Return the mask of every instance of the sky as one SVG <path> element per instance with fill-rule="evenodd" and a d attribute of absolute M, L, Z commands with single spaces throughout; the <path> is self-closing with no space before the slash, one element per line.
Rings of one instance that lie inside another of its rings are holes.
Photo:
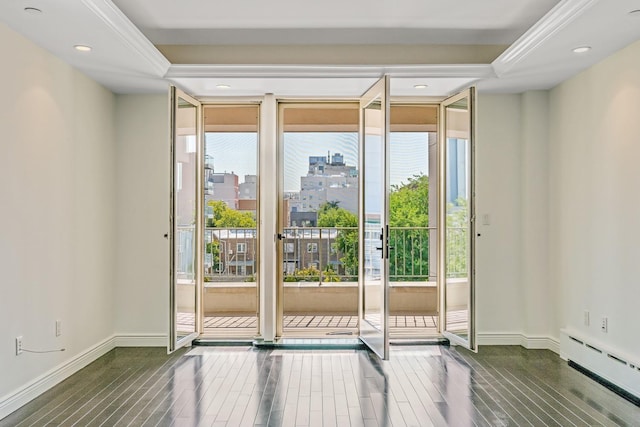
<path fill-rule="evenodd" d="M 358 166 L 358 134 L 354 132 L 334 133 L 285 133 L 283 147 L 284 191 L 300 191 L 300 177 L 306 175 L 308 170 L 308 157 L 313 156 L 326 156 L 328 152 L 332 154 L 341 153 L 347 165 Z M 205 154 L 213 157 L 214 169 L 216 173 L 229 172 L 239 176 L 239 181 L 243 183 L 245 174 L 256 174 L 257 166 L 257 133 L 206 133 L 206 141 Z M 397 132 L 391 134 L 390 145 L 390 177 L 391 185 L 397 185 L 403 182 L 407 183 L 408 178 L 416 174 L 428 174 L 428 145 L 425 133 Z"/>

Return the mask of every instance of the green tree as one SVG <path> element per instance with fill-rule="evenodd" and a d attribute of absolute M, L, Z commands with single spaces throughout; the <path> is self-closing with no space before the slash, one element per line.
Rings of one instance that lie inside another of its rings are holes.
<path fill-rule="evenodd" d="M 206 253 L 211 254 L 212 260 L 212 265 L 213 271 L 219 270 L 220 266 L 220 243 L 216 239 L 211 242 L 206 244 Z M 205 281 L 208 281 L 206 274 L 205 276 Z"/>
<path fill-rule="evenodd" d="M 447 204 L 446 227 L 446 278 L 467 277 L 468 273 L 467 269 L 468 249 L 468 199 L 460 198 L 456 200 L 455 204 L 451 203 Z"/>
<path fill-rule="evenodd" d="M 428 204 L 429 194 L 429 178 L 425 175 L 415 175 L 409 179 L 408 183 L 392 186 L 389 199 L 390 213 L 389 224 L 393 227 L 428 227 L 428 222 L 429 208 Z"/>
<path fill-rule="evenodd" d="M 207 203 L 213 213 L 213 218 L 207 218 L 206 226 L 210 228 L 256 228 L 256 223 L 252 214 L 248 212 L 240 212 L 230 208 L 224 201 L 214 200 Z M 207 244 L 205 249 L 207 254 L 211 254 L 213 271 L 220 270 L 220 243 L 217 236 L 213 236 L 213 241 Z"/>
<path fill-rule="evenodd" d="M 389 264 L 392 280 L 400 281 L 423 280 L 429 273 L 429 218 L 428 214 L 429 182 L 428 175 L 414 175 L 405 183 L 392 186 L 389 199 L 390 209 L 389 215 L 390 233 L 389 239 L 390 245 L 393 249 L 390 254 Z"/>
<path fill-rule="evenodd" d="M 256 222 L 253 215 L 249 212 L 240 212 L 230 208 L 224 201 L 213 200 L 208 202 L 208 206 L 212 207 L 213 217 L 207 219 L 207 227 L 230 228 L 252 228 L 256 227 Z"/>
<path fill-rule="evenodd" d="M 318 227 L 353 227 L 353 229 L 339 231 L 332 247 L 343 256 L 339 259 L 345 270 L 345 274 L 355 276 L 358 274 L 358 232 L 357 234 L 358 219 L 356 215 L 342 208 L 338 207 L 338 202 L 329 202 L 322 205 L 318 211 Z"/>
<path fill-rule="evenodd" d="M 334 208 L 322 210 L 322 208 L 327 205 L 325 203 L 319 212 L 318 219 L 318 227 L 358 227 L 358 219 L 356 215 L 342 208 Z"/>

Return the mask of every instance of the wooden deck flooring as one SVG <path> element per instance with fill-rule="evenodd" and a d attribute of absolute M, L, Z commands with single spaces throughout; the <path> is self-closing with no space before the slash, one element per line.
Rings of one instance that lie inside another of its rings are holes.
<path fill-rule="evenodd" d="M 357 316 L 329 316 L 318 315 L 314 316 L 284 316 L 284 329 L 285 333 L 293 336 L 314 334 L 323 335 L 332 335 L 344 333 L 357 334 Z M 235 335 L 241 337 L 252 336 L 257 333 L 258 321 L 256 317 L 242 316 L 209 316 L 204 318 L 204 325 L 203 337 L 220 335 L 228 337 Z M 389 316 L 389 325 L 392 334 L 401 335 L 408 335 L 415 334 L 423 336 L 432 336 L 437 334 L 437 316 Z M 193 315 L 179 313 L 178 323 L 184 327 L 188 327 L 193 324 Z"/>
<path fill-rule="evenodd" d="M 453 347 L 426 346 L 422 347 L 392 347 L 391 360 L 382 362 L 363 350 L 261 350 L 250 347 L 196 347 L 167 356 L 165 348 L 121 348 L 115 349 L 1 421 L 0 427 L 55 426 L 410 426 L 640 426 L 640 409 L 569 367 L 555 354 L 545 350 L 525 350 L 520 347 L 483 347 L 475 354 Z"/>

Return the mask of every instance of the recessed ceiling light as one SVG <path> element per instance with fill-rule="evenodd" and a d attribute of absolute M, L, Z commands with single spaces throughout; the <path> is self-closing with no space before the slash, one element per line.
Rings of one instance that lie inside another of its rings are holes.
<path fill-rule="evenodd" d="M 638 10 L 633 10 L 629 12 L 629 15 L 633 17 L 640 17 L 640 9 L 636 9 Z"/>
<path fill-rule="evenodd" d="M 27 13 L 34 15 L 40 14 L 42 11 L 43 10 L 33 7 L 25 7 L 24 10 Z"/>
<path fill-rule="evenodd" d="M 589 46 L 581 46 L 573 49 L 573 52 L 576 53 L 580 54 L 581 53 L 585 53 L 591 50 L 591 47 Z"/>
<path fill-rule="evenodd" d="M 89 46 L 85 45 L 75 45 L 74 48 L 79 51 L 82 52 L 88 52 L 92 50 L 93 49 Z"/>
<path fill-rule="evenodd" d="M 231 88 L 231 86 L 227 84 L 218 84 L 217 83 L 216 88 L 221 89 L 227 89 Z"/>
<path fill-rule="evenodd" d="M 417 84 L 413 86 L 415 87 L 413 88 L 418 89 L 425 89 L 429 86 L 425 84 Z"/>

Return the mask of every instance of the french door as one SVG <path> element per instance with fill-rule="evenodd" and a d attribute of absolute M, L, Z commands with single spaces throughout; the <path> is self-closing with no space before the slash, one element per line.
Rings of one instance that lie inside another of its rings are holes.
<path fill-rule="evenodd" d="M 287 261 L 297 253 L 299 258 L 297 268 L 318 269 L 322 274 L 337 273 L 358 277 L 358 332 L 360 340 L 382 359 L 389 359 L 389 294 L 390 259 L 395 253 L 391 242 L 389 214 L 390 184 L 390 114 L 389 77 L 385 76 L 360 97 L 360 124 L 357 173 L 344 175 L 358 177 L 357 227 L 358 243 L 357 257 L 353 257 L 353 271 L 342 271 L 335 258 L 344 264 L 343 256 L 333 253 L 336 245 L 321 240 L 305 242 L 304 248 L 286 240 L 289 236 L 283 226 L 277 227 L 278 203 L 267 203 L 270 197 L 277 197 L 277 191 L 271 191 L 261 205 L 265 226 L 272 224 L 282 246 L 280 259 Z M 474 90 L 470 89 L 441 102 L 439 109 L 439 141 L 437 239 L 437 279 L 440 298 L 439 329 L 452 343 L 475 349 L 474 238 L 474 194 L 473 190 L 474 144 Z M 169 352 L 189 343 L 202 331 L 201 284 L 204 280 L 205 242 L 203 236 L 204 222 L 202 189 L 204 185 L 204 129 L 200 102 L 172 87 L 171 93 L 172 105 L 172 170 L 170 328 Z M 275 133 L 265 132 L 259 155 L 261 170 L 267 176 L 277 176 L 278 165 L 274 154 L 278 145 Z M 275 292 L 260 292 L 259 306 L 272 313 L 279 311 L 280 325 L 265 321 L 259 333 L 264 338 L 279 336 L 282 331 L 282 307 L 276 311 Z M 276 242 L 266 238 L 257 250 L 262 257 L 262 265 L 272 265 L 262 275 L 275 271 L 275 256 Z M 273 114 L 263 117 L 264 122 L 272 120 L 274 129 L 277 118 L 273 107 Z M 322 255 L 322 248 L 326 249 L 325 257 L 315 265 L 310 257 Z M 340 201 L 345 209 L 353 197 Z M 240 243 L 235 245 L 234 254 L 245 247 Z M 221 254 L 231 254 L 229 248 L 223 248 Z M 344 163 L 340 155 L 335 165 Z M 281 274 L 289 273 L 285 264 Z M 315 158 L 309 157 L 309 168 Z"/>
<path fill-rule="evenodd" d="M 359 229 L 360 233 L 359 244 L 360 261 L 359 288 L 359 339 L 382 359 L 389 359 L 389 280 L 388 276 L 389 256 L 389 227 L 388 222 L 389 200 L 389 170 L 388 166 L 389 136 L 389 77 L 385 76 L 370 88 L 360 99 L 360 206 Z"/>
<path fill-rule="evenodd" d="M 169 353 L 191 343 L 199 334 L 201 321 L 200 310 L 200 288 L 198 284 L 202 275 L 202 251 L 203 243 L 201 230 L 203 221 L 202 208 L 202 199 L 199 195 L 203 174 L 202 157 L 201 104 L 197 101 L 174 87 L 171 87 L 171 167 L 170 248 L 170 328 L 168 348 Z"/>
<path fill-rule="evenodd" d="M 440 195 L 441 205 L 440 216 L 443 220 L 440 225 L 440 263 L 439 274 L 442 297 L 441 317 L 443 328 L 443 335 L 453 343 L 474 350 L 476 349 L 475 330 L 474 236 L 475 232 L 474 171 L 474 108 L 475 88 L 470 88 L 443 101 L 440 109 L 441 131 Z"/>

